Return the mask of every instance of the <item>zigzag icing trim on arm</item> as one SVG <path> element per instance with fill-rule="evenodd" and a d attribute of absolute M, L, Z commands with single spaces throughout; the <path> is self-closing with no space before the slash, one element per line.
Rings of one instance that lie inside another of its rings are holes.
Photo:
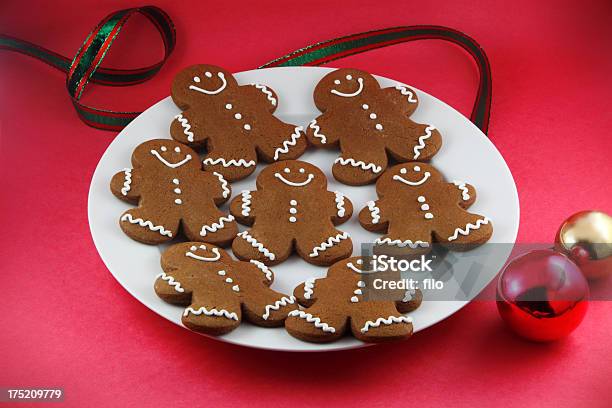
<path fill-rule="evenodd" d="M 265 86 L 260 84 L 252 83 L 251 85 L 255 86 L 258 89 L 263 93 L 265 94 L 267 98 L 273 106 L 277 106 L 277 101 L 272 92 Z"/>
<path fill-rule="evenodd" d="M 338 217 L 343 217 L 345 216 L 345 212 L 346 210 L 344 206 L 345 201 L 345 198 L 343 194 L 337 191 L 334 192 L 335 196 L 335 200 L 337 209 L 337 213 Z"/>
<path fill-rule="evenodd" d="M 425 248 L 429 247 L 430 243 L 419 240 L 414 242 L 410 240 L 405 240 L 403 241 L 398 239 L 392 240 L 389 238 L 385 238 L 383 239 L 379 238 L 374 241 L 374 245 L 388 245 L 393 246 L 404 247 L 408 246 L 413 249 L 420 247 L 424 247 Z"/>
<path fill-rule="evenodd" d="M 127 168 L 123 170 L 124 172 L 124 182 L 123 187 L 121 190 L 121 192 L 123 196 L 127 196 L 127 194 L 130 190 L 131 188 L 132 176 L 131 172 L 132 170 L 128 168 Z"/>
<path fill-rule="evenodd" d="M 314 292 L 315 282 L 316 278 L 311 278 L 307 280 L 306 279 L 304 286 L 304 298 L 307 299 L 311 299 L 312 296 Z"/>
<path fill-rule="evenodd" d="M 373 327 L 375 328 L 380 326 L 381 324 L 388 325 L 399 323 L 412 323 L 413 319 L 411 317 L 401 316 L 398 317 L 394 316 L 390 316 L 387 318 L 379 318 L 374 321 L 367 321 L 364 326 L 361 330 L 362 333 L 366 333 L 369 329 Z"/>
<path fill-rule="evenodd" d="M 229 195 L 231 191 L 229 187 L 228 186 L 228 182 L 224 179 L 223 175 L 217 172 L 213 172 L 213 176 L 214 174 L 219 180 L 222 190 L 222 194 L 223 198 L 227 198 Z"/>
<path fill-rule="evenodd" d="M 215 222 L 210 225 L 204 225 L 201 230 L 200 233 L 201 236 L 204 237 L 206 236 L 208 232 L 213 233 L 217 232 L 220 228 L 221 229 L 225 227 L 225 222 L 230 222 L 234 221 L 235 218 L 231 214 L 227 216 L 221 216 L 218 221 L 219 222 Z"/>
<path fill-rule="evenodd" d="M 469 191 L 466 185 L 466 183 L 459 181 L 452 181 L 452 182 L 456 187 L 462 191 L 462 198 L 465 202 L 466 201 L 470 199 Z"/>
<path fill-rule="evenodd" d="M 250 260 L 250 263 L 254 264 L 254 265 L 264 273 L 268 281 L 272 281 L 273 277 L 273 273 L 272 272 L 266 265 L 259 261 L 255 260 Z"/>
<path fill-rule="evenodd" d="M 166 230 L 163 226 L 159 225 L 160 226 L 155 226 L 151 221 L 147 220 L 146 221 L 141 218 L 133 218 L 131 214 L 127 213 L 121 217 L 121 221 L 127 221 L 132 224 L 137 224 L 143 227 L 149 228 L 151 231 L 155 231 L 160 233 L 160 234 L 165 236 L 172 237 L 172 231 Z"/>
<path fill-rule="evenodd" d="M 425 134 L 419 137 L 418 142 L 418 143 L 414 148 L 414 155 L 413 159 L 417 160 L 421 153 L 421 150 L 425 148 L 426 145 L 424 141 L 432 136 L 432 131 L 436 129 L 435 127 L 430 125 L 425 128 Z"/>
<path fill-rule="evenodd" d="M 310 323 L 313 323 L 315 327 L 320 329 L 324 331 L 324 332 L 335 333 L 336 329 L 328 324 L 321 321 L 320 317 L 315 317 L 311 314 L 303 311 L 298 310 L 294 310 L 289 312 L 288 316 L 295 316 L 305 320 Z"/>
<path fill-rule="evenodd" d="M 246 168 L 257 165 L 254 160 L 245 161 L 247 160 L 241 158 L 237 160 L 233 159 L 227 160 L 223 158 L 212 158 L 208 157 L 203 160 L 203 165 L 216 165 L 221 163 L 223 167 L 228 167 L 232 166 L 237 167 L 244 167 Z"/>
<path fill-rule="evenodd" d="M 263 244 L 259 242 L 246 231 L 244 231 L 236 235 L 240 237 L 247 241 L 252 247 L 256 248 L 259 252 L 263 253 L 265 257 L 271 260 L 275 260 L 275 254 L 271 252 L 266 248 L 265 248 Z"/>
<path fill-rule="evenodd" d="M 251 203 L 252 196 L 250 192 L 251 191 L 246 190 L 241 193 L 241 195 L 242 205 L 241 203 L 242 213 L 241 211 L 242 216 L 247 217 L 249 216 L 251 209 L 250 207 Z"/>
<path fill-rule="evenodd" d="M 482 219 L 477 220 L 476 224 L 468 223 L 463 229 L 459 228 L 456 228 L 454 234 L 448 238 L 448 241 L 453 241 L 458 239 L 459 235 L 466 236 L 470 234 L 470 231 L 477 230 L 483 225 L 489 224 L 490 220 L 487 216 Z"/>
<path fill-rule="evenodd" d="M 368 209 L 369 209 L 373 224 L 377 224 L 379 222 L 380 218 L 380 208 L 376 206 L 376 205 L 375 201 L 368 201 L 367 204 Z"/>
<path fill-rule="evenodd" d="M 189 123 L 187 118 L 184 118 L 182 114 L 179 114 L 174 117 L 180 122 L 180 123 L 183 128 L 183 133 L 187 136 L 187 140 L 190 142 L 194 142 L 194 134 L 191 130 L 191 126 Z"/>
<path fill-rule="evenodd" d="M 367 170 L 371 171 L 376 174 L 382 172 L 382 167 L 377 165 L 373 163 L 366 163 L 360 160 L 356 161 L 352 158 L 347 159 L 339 157 L 333 162 L 343 165 L 350 165 L 354 167 L 358 167 L 363 170 Z"/>
<path fill-rule="evenodd" d="M 212 316 L 225 317 L 225 318 L 237 321 L 239 320 L 237 313 L 233 312 L 229 312 L 228 310 L 224 309 L 218 309 L 214 308 L 210 309 L 210 310 L 204 307 L 200 307 L 200 308 L 196 310 L 191 307 L 189 307 L 184 310 L 183 314 L 184 318 L 190 314 L 199 315 L 203 314 L 208 316 Z"/>
<path fill-rule="evenodd" d="M 180 282 L 176 281 L 172 276 L 168 275 L 164 272 L 163 272 L 158 275 L 157 274 L 157 278 L 161 278 L 162 280 L 167 281 L 168 285 L 173 286 L 175 290 L 176 291 L 182 293 L 186 290 L 181 286 Z"/>
<path fill-rule="evenodd" d="M 288 298 L 284 296 L 282 298 L 276 301 L 272 304 L 269 304 L 265 306 L 265 311 L 262 317 L 265 321 L 266 320 L 268 319 L 272 310 L 276 310 L 275 311 L 280 309 L 280 307 L 284 307 L 290 304 L 294 304 L 295 300 L 295 296 L 291 296 Z"/>
<path fill-rule="evenodd" d="M 280 154 L 285 154 L 289 152 L 289 148 L 296 145 L 298 140 L 301 136 L 301 132 L 304 128 L 301 126 L 296 126 L 294 129 L 294 133 L 290 137 L 290 139 L 283 142 L 281 147 L 275 149 L 274 156 L 274 161 L 278 160 Z"/>
<path fill-rule="evenodd" d="M 316 119 L 315 119 L 310 122 L 309 127 L 310 128 L 314 130 L 313 135 L 315 137 L 319 139 L 320 139 L 322 144 L 326 144 L 327 138 L 327 136 L 321 133 L 320 132 L 320 127 L 317 123 Z"/>
<path fill-rule="evenodd" d="M 395 85 L 395 89 L 399 90 L 402 95 L 407 96 L 408 96 L 407 100 L 411 103 L 417 103 L 417 99 L 414 97 L 414 93 L 406 87 L 399 85 Z"/>
<path fill-rule="evenodd" d="M 347 232 L 343 232 L 336 235 L 337 236 L 330 237 L 325 241 L 320 244 L 320 245 L 313 248 L 312 253 L 309 254 L 309 257 L 317 257 L 319 254 L 319 252 L 322 252 L 330 248 L 336 244 L 340 243 L 341 240 L 345 240 L 349 238 L 349 234 Z"/>

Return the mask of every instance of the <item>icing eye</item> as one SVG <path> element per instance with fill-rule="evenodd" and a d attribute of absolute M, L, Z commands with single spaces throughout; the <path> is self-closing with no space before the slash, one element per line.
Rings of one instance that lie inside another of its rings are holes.
<path fill-rule="evenodd" d="M 400 173 L 402 174 L 406 174 L 407 172 L 408 171 L 404 168 L 401 168 Z"/>
<path fill-rule="evenodd" d="M 333 82 L 337 85 L 338 85 L 342 82 L 341 81 L 337 79 Z"/>
<path fill-rule="evenodd" d="M 352 76 L 350 74 L 346 76 L 347 81 L 348 80 L 352 80 Z"/>
<path fill-rule="evenodd" d="M 176 146 L 178 147 L 175 147 L 174 151 L 178 153 L 182 152 L 181 151 L 180 147 Z"/>
<path fill-rule="evenodd" d="M 163 152 L 167 151 L 167 148 L 165 146 L 161 146 L 161 149 L 159 149 Z"/>
<path fill-rule="evenodd" d="M 229 103 L 225 105 L 225 108 L 229 110 L 233 109 L 232 108 L 232 104 Z"/>
<path fill-rule="evenodd" d="M 207 249 L 205 245 L 200 245 L 199 248 L 205 250 Z"/>
<path fill-rule="evenodd" d="M 364 105 L 363 103 L 362 108 L 365 110 L 369 109 L 369 105 L 365 104 Z"/>
<path fill-rule="evenodd" d="M 414 171 L 419 172 L 421 171 L 421 168 L 418 166 L 414 166 Z"/>
<path fill-rule="evenodd" d="M 291 171 L 290 169 L 286 167 L 283 171 L 285 172 L 283 173 L 287 173 L 287 174 L 291 172 Z"/>
<path fill-rule="evenodd" d="M 194 82 L 198 83 L 202 80 L 197 76 L 194 76 L 193 79 Z"/>
<path fill-rule="evenodd" d="M 362 265 L 363 264 L 363 260 L 361 259 L 359 259 L 355 262 L 359 265 Z"/>
<path fill-rule="evenodd" d="M 205 75 L 207 78 L 211 78 L 212 77 L 212 73 L 207 71 L 206 73 L 205 71 Z"/>
<path fill-rule="evenodd" d="M 303 174 L 305 173 L 305 170 L 302 168 L 301 169 L 300 167 L 299 172 Z"/>
<path fill-rule="evenodd" d="M 190 249 L 192 251 L 196 251 L 197 249 L 197 247 L 195 246 L 191 246 Z"/>

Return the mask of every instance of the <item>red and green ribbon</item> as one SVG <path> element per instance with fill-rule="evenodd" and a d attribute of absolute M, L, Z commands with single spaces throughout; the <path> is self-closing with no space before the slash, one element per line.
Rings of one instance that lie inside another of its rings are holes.
<path fill-rule="evenodd" d="M 0 48 L 14 51 L 34 57 L 67 73 L 66 85 L 74 106 L 80 118 L 88 125 L 105 130 L 121 130 L 141 112 L 120 112 L 100 109 L 82 104 L 80 99 L 89 81 L 106 85 L 125 86 L 144 82 L 156 74 L 174 49 L 176 39 L 174 26 L 168 15 L 154 5 L 117 11 L 110 14 L 99 23 L 89 35 L 72 60 L 37 45 L 5 35 L 0 35 Z M 476 62 L 479 72 L 479 86 L 470 119 L 477 126 L 486 134 L 488 130 L 492 91 L 490 66 L 486 54 L 475 40 L 463 33 L 447 27 L 422 25 L 391 28 L 355 34 L 314 44 L 297 50 L 258 67 L 263 68 L 283 66 L 313 66 L 322 65 L 335 60 L 370 50 L 410 41 L 432 39 L 448 41 L 460 46 L 470 54 Z M 165 49 L 164 58 L 157 63 L 147 67 L 135 69 L 116 69 L 99 67 L 105 56 L 127 19 L 135 13 L 141 13 L 152 22 L 161 35 Z"/>

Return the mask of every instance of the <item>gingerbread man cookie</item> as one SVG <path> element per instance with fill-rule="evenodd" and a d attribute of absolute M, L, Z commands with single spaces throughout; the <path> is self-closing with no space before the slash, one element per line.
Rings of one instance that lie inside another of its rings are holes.
<path fill-rule="evenodd" d="M 132 155 L 133 168 L 124 170 L 114 175 L 110 184 L 111 190 L 115 196 L 125 201 L 138 205 L 138 207 L 125 211 L 120 218 L 120 227 L 132 239 L 149 244 L 159 244 L 170 240 L 176 236 L 180 226 L 185 236 L 190 240 L 226 245 L 230 243 L 238 231 L 233 216 L 222 212 L 216 207 L 228 200 L 231 193 L 230 186 L 219 172 L 203 172 L 196 151 L 172 140 L 158 139 L 145 142 L 136 147 Z"/>
<path fill-rule="evenodd" d="M 375 272 L 367 271 L 361 257 L 354 257 L 337 262 L 330 268 L 325 278 L 310 279 L 297 287 L 293 292 L 298 303 L 306 307 L 304 310 L 295 310 L 290 312 L 285 324 L 287 331 L 296 338 L 313 342 L 328 342 L 336 340 L 349 330 L 357 338 L 366 342 L 377 342 L 402 339 L 410 336 L 413 330 L 412 318 L 401 314 L 416 310 L 422 302 L 422 294 L 419 289 L 406 291 L 389 291 L 389 300 L 377 301 L 367 301 L 365 295 L 375 279 L 367 275 Z M 401 299 L 396 301 L 390 299 Z"/>
<path fill-rule="evenodd" d="M 429 163 L 413 162 L 395 166 L 386 171 L 377 181 L 376 188 L 379 200 L 369 202 L 359 215 L 359 221 L 365 229 L 375 232 L 387 232 L 385 236 L 376 240 L 374 244 L 401 247 L 415 253 L 424 253 L 430 251 L 432 240 L 456 250 L 466 250 L 485 242 L 491 237 L 493 230 L 491 221 L 487 217 L 466 211 L 476 201 L 476 192 L 473 186 L 457 181 L 450 183 L 445 182 L 443 175 Z"/>
<path fill-rule="evenodd" d="M 305 151 L 307 144 L 302 127 L 284 123 L 272 114 L 278 106 L 278 98 L 272 89 L 266 86 L 257 84 L 239 86 L 232 74 L 222 68 L 211 65 L 194 65 L 183 70 L 174 79 L 172 87 L 172 97 L 177 106 L 183 110 L 171 124 L 171 135 L 175 140 L 193 147 L 206 146 L 207 154 L 203 161 L 204 169 L 218 172 L 231 182 L 247 177 L 254 171 L 258 158 L 268 162 L 297 158 Z"/>
<path fill-rule="evenodd" d="M 252 225 L 251 229 L 241 232 L 232 243 L 233 252 L 240 259 L 255 259 L 270 265 L 279 263 L 287 259 L 294 249 L 307 262 L 317 265 L 328 265 L 352 254 L 352 242 L 347 232 L 338 231 L 335 227 L 351 217 L 353 209 L 351 201 L 339 192 L 334 193 L 327 190 L 327 179 L 321 170 L 306 162 L 290 160 L 270 165 L 261 172 L 256 181 L 258 191 L 244 191 L 231 202 L 230 211 L 241 224 Z"/>
<path fill-rule="evenodd" d="M 231 331 L 238 327 L 243 318 L 256 325 L 265 327 L 282 326 L 289 312 L 296 309 L 297 305 L 293 296 L 288 296 L 270 289 L 274 274 L 263 264 L 257 261 L 243 262 L 234 260 L 223 250 L 213 245 L 196 242 L 188 242 L 173 245 L 162 254 L 161 265 L 164 272 L 157 276 L 154 287 L 158 296 L 169 303 L 185 306 L 182 321 L 185 326 L 195 331 L 213 335 L 220 335 Z"/>
<path fill-rule="evenodd" d="M 368 73 L 353 69 L 338 69 L 324 76 L 316 87 L 314 93 L 315 104 L 322 114 L 310 123 L 307 129 L 307 136 L 312 145 L 319 147 L 340 148 L 341 154 L 335 161 L 332 169 L 334 177 L 340 182 L 350 185 L 364 185 L 374 182 L 387 167 L 388 156 L 399 162 L 428 160 L 441 148 L 442 141 L 440 134 L 434 126 L 415 123 L 409 117 L 418 105 L 417 95 L 413 90 L 404 86 L 381 88 L 376 79 Z"/>

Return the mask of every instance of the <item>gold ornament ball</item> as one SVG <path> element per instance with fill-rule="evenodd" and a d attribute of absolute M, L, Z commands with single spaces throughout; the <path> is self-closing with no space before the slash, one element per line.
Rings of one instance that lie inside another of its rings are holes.
<path fill-rule="evenodd" d="M 563 222 L 556 235 L 555 241 L 557 249 L 567 254 L 577 263 L 585 277 L 592 280 L 601 278 L 612 273 L 612 216 L 600 211 L 582 211 L 571 216 Z"/>

